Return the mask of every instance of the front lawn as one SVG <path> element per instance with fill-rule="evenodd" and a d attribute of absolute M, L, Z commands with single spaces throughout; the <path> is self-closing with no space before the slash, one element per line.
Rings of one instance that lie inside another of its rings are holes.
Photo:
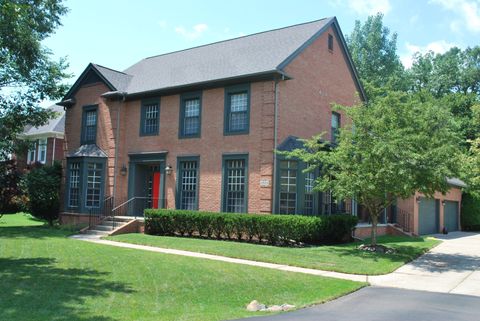
<path fill-rule="evenodd" d="M 379 254 L 362 251 L 356 249 L 360 243 L 354 243 L 332 246 L 322 246 L 302 248 L 291 248 L 224 241 L 208 240 L 189 238 L 154 236 L 142 234 L 125 234 L 107 238 L 116 241 L 198 252 L 266 262 L 324 270 L 356 274 L 379 275 L 389 273 L 406 263 L 421 255 L 441 242 L 432 238 L 418 237 L 413 238 L 394 236 L 385 236 L 379 237 L 379 243 L 396 249 L 397 253 L 393 255 Z"/>
<path fill-rule="evenodd" d="M 331 299 L 359 289 L 364 284 L 354 282 L 213 261 L 130 249 L 126 249 L 68 239 L 68 231 L 41 226 L 18 226 L 23 219 L 27 225 L 32 222 L 27 215 L 3 216 L 0 220 L 0 320 L 52 320 L 106 321 L 121 320 L 221 320 L 238 318 L 261 314 L 245 311 L 246 304 L 255 299 L 267 304 L 291 303 L 299 307 Z"/>

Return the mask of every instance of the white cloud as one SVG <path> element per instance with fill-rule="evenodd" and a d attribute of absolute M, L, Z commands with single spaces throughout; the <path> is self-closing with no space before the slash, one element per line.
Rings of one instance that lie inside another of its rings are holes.
<path fill-rule="evenodd" d="M 200 37 L 208 28 L 207 24 L 202 23 L 196 25 L 190 30 L 188 30 L 182 26 L 179 26 L 175 28 L 175 32 L 179 34 L 188 40 L 194 40 Z"/>
<path fill-rule="evenodd" d="M 480 33 L 480 1 L 476 0 L 430 0 L 431 3 L 437 4 L 441 6 L 445 9 L 454 12 L 461 17 L 459 19 L 455 20 L 450 24 L 450 28 L 454 31 L 460 31 L 461 26 L 465 26 L 470 32 Z"/>
<path fill-rule="evenodd" d="M 406 68 L 411 68 L 413 60 L 413 55 L 418 52 L 424 54 L 430 51 L 441 54 L 446 52 L 451 48 L 457 46 L 456 44 L 448 42 L 444 40 L 440 40 L 429 43 L 425 46 L 414 45 L 407 42 L 405 45 L 407 52 L 403 55 L 400 56 L 401 61 Z"/>
<path fill-rule="evenodd" d="M 358 14 L 363 15 L 373 15 L 379 13 L 388 14 L 391 10 L 391 5 L 389 0 L 348 0 L 347 5 L 348 7 Z"/>

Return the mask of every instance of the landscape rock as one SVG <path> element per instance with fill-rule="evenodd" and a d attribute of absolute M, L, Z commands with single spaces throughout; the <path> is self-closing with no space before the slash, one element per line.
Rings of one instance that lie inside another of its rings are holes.
<path fill-rule="evenodd" d="M 293 305 L 287 304 L 277 305 L 267 306 L 258 302 L 257 300 L 253 300 L 247 305 L 246 309 L 251 312 L 263 311 L 268 312 L 274 312 L 287 311 L 292 309 L 296 307 Z"/>
<path fill-rule="evenodd" d="M 246 309 L 249 311 L 254 312 L 264 310 L 266 309 L 266 306 L 264 304 L 260 304 L 257 300 L 253 300 L 248 304 Z"/>

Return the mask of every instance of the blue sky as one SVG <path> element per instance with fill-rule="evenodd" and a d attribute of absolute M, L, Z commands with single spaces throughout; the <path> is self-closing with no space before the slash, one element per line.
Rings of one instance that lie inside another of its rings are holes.
<path fill-rule="evenodd" d="M 57 57 L 66 56 L 70 64 L 69 71 L 75 76 L 67 82 L 73 83 L 90 61 L 118 70 L 123 70 L 140 60 L 146 57 L 249 34 L 332 16 L 336 16 L 345 35 L 352 31 L 355 20 L 364 21 L 368 15 L 381 12 L 385 15 L 384 24 L 392 30 L 398 33 L 398 52 L 405 65 L 409 66 L 413 52 L 431 50 L 442 53 L 452 46 L 463 48 L 480 45 L 480 0 L 297 0 L 293 1 L 269 0 L 245 0 L 239 2 L 208 0 L 197 1 L 113 0 L 73 0 L 64 2 L 71 11 L 61 19 L 63 24 L 52 37 L 45 40 L 44 44 L 52 50 Z"/>

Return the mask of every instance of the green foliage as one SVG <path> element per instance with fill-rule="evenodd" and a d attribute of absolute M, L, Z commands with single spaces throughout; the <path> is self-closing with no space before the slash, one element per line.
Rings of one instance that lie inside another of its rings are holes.
<path fill-rule="evenodd" d="M 442 54 L 435 54 L 431 51 L 424 54 L 416 53 L 411 68 L 408 72 L 412 86 L 413 91 L 427 90 L 431 92 L 435 97 L 439 98 L 453 93 L 470 94 L 468 93 L 480 94 L 480 45 L 473 48 L 468 48 L 464 50 L 454 47 Z"/>
<path fill-rule="evenodd" d="M 51 226 L 58 217 L 60 206 L 60 189 L 62 173 L 62 169 L 60 164 L 58 162 L 51 166 L 42 166 L 34 169 L 29 173 L 25 175 L 24 181 L 29 198 L 29 209 L 31 214 L 36 218 L 47 220 Z"/>
<path fill-rule="evenodd" d="M 145 214 L 145 229 L 148 234 L 176 236 L 193 236 L 209 238 L 252 241 L 254 240 L 275 245 L 288 245 L 302 243 L 312 244 L 327 243 L 336 243 L 349 240 L 352 229 L 356 226 L 357 218 L 350 215 L 336 215 L 319 217 L 295 215 L 265 215 L 251 214 L 217 213 L 181 210 L 159 209 L 146 209 Z"/>
<path fill-rule="evenodd" d="M 60 0 L 12 0 L 8 1 L 0 1 L 0 158 L 14 151 L 18 134 L 22 132 L 26 125 L 40 126 L 47 122 L 49 118 L 53 117 L 52 113 L 39 107 L 39 102 L 45 99 L 60 99 L 67 90 L 67 85 L 60 85 L 61 81 L 68 76 L 64 71 L 67 66 L 65 59 L 57 61 L 52 60 L 50 51 L 42 46 L 41 42 L 53 33 L 60 24 L 60 17 L 66 13 L 67 9 L 62 5 Z"/>
<path fill-rule="evenodd" d="M 462 196 L 461 225 L 463 230 L 472 231 L 480 231 L 480 196 L 474 194 L 468 193 L 464 193 Z"/>
<path fill-rule="evenodd" d="M 400 90 L 407 88 L 404 70 L 403 66 L 397 54 L 397 33 L 391 33 L 389 29 L 383 25 L 383 15 L 379 13 L 378 15 L 368 17 L 364 24 L 357 20 L 354 29 L 350 35 L 345 38 L 353 60 L 360 76 L 361 81 L 367 93 L 367 97 L 371 98 L 380 94 L 384 89 L 388 88 Z"/>
<path fill-rule="evenodd" d="M 341 129 L 337 147 L 330 149 L 325 144 L 321 142 L 321 135 L 305 141 L 305 148 L 283 153 L 288 157 L 299 159 L 310 165 L 307 170 L 311 171 L 319 169 L 320 174 L 315 183 L 315 189 L 323 191 L 331 190 L 336 199 L 356 199 L 368 209 L 373 225 L 372 243 L 375 244 L 376 227 L 379 215 L 398 198 L 408 198 L 417 191 L 431 196 L 436 191 L 446 192 L 449 188 L 446 177 L 457 177 L 460 173 L 460 161 L 459 136 L 457 132 L 457 125 L 449 112 L 437 104 L 435 100 L 425 93 L 415 95 L 396 92 L 390 92 L 385 96 L 371 101 L 367 106 L 347 107 L 336 106 L 344 111 L 352 122 Z"/>
<path fill-rule="evenodd" d="M 0 214 L 10 213 L 14 213 L 22 209 L 19 202 L 22 196 L 22 192 L 20 186 L 20 174 L 16 166 L 15 161 L 10 160 L 0 162 Z"/>

